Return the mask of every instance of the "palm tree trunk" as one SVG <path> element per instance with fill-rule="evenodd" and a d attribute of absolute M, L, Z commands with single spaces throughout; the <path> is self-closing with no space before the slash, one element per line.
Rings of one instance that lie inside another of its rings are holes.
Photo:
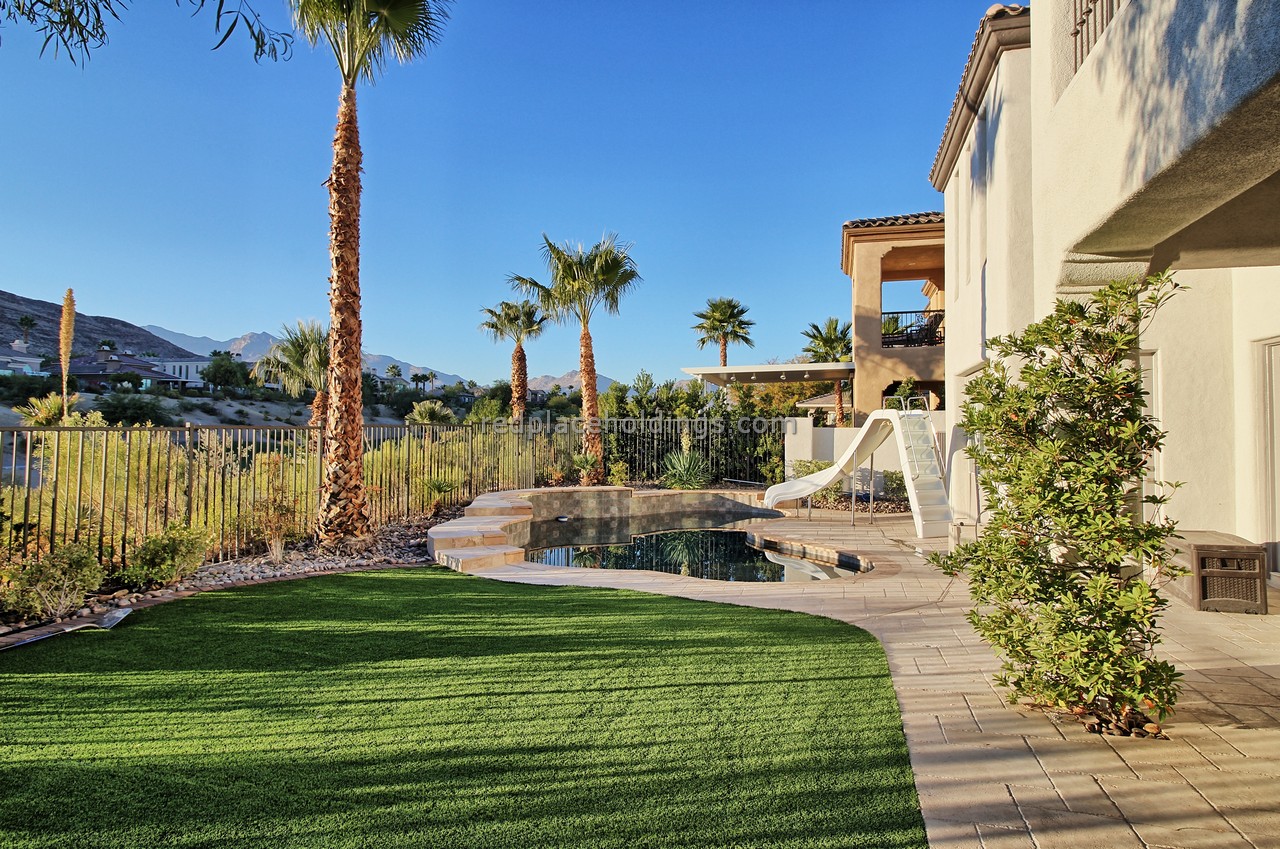
<path fill-rule="evenodd" d="M 331 270 L 328 399 L 325 426 L 322 491 L 316 532 L 325 548 L 361 547 L 368 538 L 369 522 L 363 478 L 363 417 L 361 383 L 361 352 L 362 334 L 360 313 L 359 252 L 362 155 L 359 142 L 355 87 L 344 83 L 335 133 L 333 166 L 329 181 Z"/>
<path fill-rule="evenodd" d="M 582 410 L 584 430 L 583 443 L 584 452 L 597 458 L 598 462 L 594 470 L 582 480 L 586 485 L 597 485 L 604 480 L 604 472 L 603 443 L 600 431 L 599 422 L 597 379 L 592 340 L 588 325 L 583 323 L 580 338 L 580 371 L 583 406 Z"/>
<path fill-rule="evenodd" d="M 721 367 L 727 367 L 727 337 L 722 336 L 719 340 L 720 364 Z"/>
<path fill-rule="evenodd" d="M 527 393 L 527 360 L 522 344 L 517 343 L 514 349 L 512 357 L 512 398 L 511 403 L 513 421 L 518 425 L 522 422 L 525 409 Z"/>
<path fill-rule="evenodd" d="M 835 382 L 835 396 L 836 418 L 835 427 L 842 427 L 844 419 L 843 390 L 842 392 L 843 383 L 842 379 Z"/>
<path fill-rule="evenodd" d="M 308 443 L 314 447 L 319 445 L 319 436 L 325 425 L 329 396 L 326 390 L 317 390 L 311 406 L 311 414 L 308 423 L 308 428 L 312 430 Z"/>

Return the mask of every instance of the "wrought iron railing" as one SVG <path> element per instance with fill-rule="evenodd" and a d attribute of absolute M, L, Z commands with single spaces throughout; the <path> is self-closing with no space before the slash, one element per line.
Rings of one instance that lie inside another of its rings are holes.
<path fill-rule="evenodd" d="M 922 311 L 899 311 L 882 313 L 882 347 L 914 347 L 940 345 L 944 343 L 945 331 L 944 324 L 945 310 L 924 310 Z"/>
<path fill-rule="evenodd" d="M 1071 36 L 1074 48 L 1074 61 L 1073 72 L 1079 70 L 1090 52 L 1114 17 L 1117 10 L 1126 0 L 1072 0 L 1071 8 L 1072 22 Z"/>
<path fill-rule="evenodd" d="M 176 523 L 205 529 L 210 539 L 209 558 L 218 561 L 260 551 L 266 544 L 260 519 L 270 498 L 285 502 L 295 536 L 307 536 L 314 524 L 321 482 L 321 433 L 306 427 L 191 426 L 174 428 L 145 427 L 0 428 L 0 557 L 33 557 L 71 542 L 89 545 L 104 564 L 123 566 L 141 540 Z M 581 451 L 582 422 L 574 420 L 515 428 L 505 423 L 450 425 L 367 425 L 364 429 L 364 475 L 371 521 L 377 527 L 426 513 L 434 501 L 447 506 L 467 502 L 483 492 L 528 487 L 573 476 L 573 455 Z M 713 477 L 758 480 L 781 461 L 781 421 L 653 418 L 602 420 L 607 464 L 626 461 L 630 479 L 657 480 L 666 454 L 685 446 L 707 457 Z"/>

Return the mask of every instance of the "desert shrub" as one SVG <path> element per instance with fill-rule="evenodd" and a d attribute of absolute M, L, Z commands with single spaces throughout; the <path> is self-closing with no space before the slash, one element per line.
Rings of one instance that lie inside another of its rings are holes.
<path fill-rule="evenodd" d="M 104 569 L 98 562 L 94 552 L 84 545 L 73 544 L 64 546 L 40 558 L 17 562 L 3 568 L 0 583 L 6 584 L 1 591 L 5 605 L 21 613 L 41 618 L 60 618 L 80 607 L 87 593 L 99 587 L 104 579 Z"/>
<path fill-rule="evenodd" d="M 982 537 L 934 560 L 949 574 L 964 573 L 975 605 L 967 618 L 1002 658 L 998 683 L 1009 688 L 1011 698 L 1123 717 L 1134 711 L 1168 712 L 1177 700 L 1179 675 L 1171 664 L 1152 655 L 1160 639 L 1158 616 L 1167 603 L 1143 574 L 1173 574 L 1168 544 L 1176 528 L 1158 513 L 1168 495 L 1142 495 L 1142 484 L 1152 454 L 1161 446 L 1164 434 L 1146 410 L 1141 369 L 1135 359 L 1141 331 L 1177 286 L 1169 276 L 1115 281 L 1081 301 L 1058 301 L 1052 314 L 1017 334 L 990 340 L 993 359 L 968 385 L 960 423 L 973 438 L 967 450 L 977 465 L 988 517 Z M 1155 508 L 1156 518 L 1143 519 L 1142 503 Z"/>
<path fill-rule="evenodd" d="M 265 471 L 265 495 L 256 501 L 253 512 L 258 530 L 265 539 L 271 562 L 278 564 L 283 562 L 286 542 L 301 536 L 301 529 L 299 525 L 297 500 L 290 487 L 285 466 L 281 456 L 277 454 L 266 457 L 261 463 Z"/>
<path fill-rule="evenodd" d="M 131 587 L 140 587 L 157 584 L 170 584 L 189 576 L 204 562 L 209 542 L 206 530 L 180 525 L 171 525 L 159 533 L 146 538 L 134 551 L 129 560 L 129 566 L 114 576 L 121 584 Z"/>
<path fill-rule="evenodd" d="M 883 497 L 891 499 L 906 499 L 908 496 L 906 488 L 904 473 L 901 471 L 885 471 L 883 474 Z"/>
<path fill-rule="evenodd" d="M 843 497 L 843 491 L 840 477 L 836 480 L 811 495 L 813 506 L 825 509 L 840 509 L 846 506 Z M 792 460 L 793 472 L 796 478 L 807 476 L 829 468 L 833 465 L 831 461 L 813 460 Z"/>
<path fill-rule="evenodd" d="M 95 407 L 111 425 L 140 425 L 149 423 L 158 426 L 172 426 L 176 423 L 161 399 L 153 395 L 116 392 L 99 397 Z"/>
<path fill-rule="evenodd" d="M 542 468 L 536 477 L 536 482 L 540 485 L 556 487 L 566 485 L 574 471 L 573 457 L 566 454 L 560 454 Z"/>
<path fill-rule="evenodd" d="M 610 485 L 617 486 L 626 486 L 630 479 L 630 471 L 626 462 L 620 461 L 615 461 L 609 465 L 608 476 L 608 481 Z"/>
<path fill-rule="evenodd" d="M 21 374 L 0 375 L 0 402 L 9 405 L 15 405 L 34 397 L 43 397 L 52 393 L 60 394 L 61 390 L 60 378 L 43 377 Z M 76 389 L 74 376 L 69 379 L 69 391 Z"/>
<path fill-rule="evenodd" d="M 689 490 L 706 488 L 711 482 L 711 475 L 708 462 L 702 454 L 686 451 L 675 451 L 666 455 L 663 460 L 664 472 L 661 481 L 668 488 Z"/>

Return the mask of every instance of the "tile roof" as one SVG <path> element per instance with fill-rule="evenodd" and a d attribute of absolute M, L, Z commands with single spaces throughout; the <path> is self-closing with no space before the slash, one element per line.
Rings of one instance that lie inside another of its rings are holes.
<path fill-rule="evenodd" d="M 1025 16 L 1028 22 L 1031 10 L 1029 6 L 996 3 L 987 9 L 981 20 L 963 70 L 961 78 L 931 170 L 931 179 L 937 189 L 942 190 L 938 182 L 940 169 L 947 155 L 949 138 L 967 116 L 970 120 L 976 109 L 966 98 L 966 91 L 979 71 L 979 53 L 983 46 L 983 34 L 994 21 Z M 1029 45 L 1029 29 L 1026 40 Z"/>
<path fill-rule="evenodd" d="M 846 221 L 843 225 L 845 229 L 860 229 L 918 224 L 942 224 L 945 216 L 939 211 L 929 211 L 917 213 Z"/>

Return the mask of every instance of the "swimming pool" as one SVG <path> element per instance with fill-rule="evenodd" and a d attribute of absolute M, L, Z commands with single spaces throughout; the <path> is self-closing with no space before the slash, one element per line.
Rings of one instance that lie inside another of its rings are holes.
<path fill-rule="evenodd" d="M 808 581 L 853 576 L 856 570 L 817 563 L 762 550 L 751 545 L 744 531 L 720 529 L 674 530 L 630 536 L 630 541 L 621 541 L 610 544 L 548 544 L 547 537 L 565 536 L 564 532 L 554 533 L 552 528 L 543 528 L 531 535 L 530 547 L 526 548 L 526 558 L 533 562 L 564 567 L 652 571 L 716 581 L 754 582 Z"/>

